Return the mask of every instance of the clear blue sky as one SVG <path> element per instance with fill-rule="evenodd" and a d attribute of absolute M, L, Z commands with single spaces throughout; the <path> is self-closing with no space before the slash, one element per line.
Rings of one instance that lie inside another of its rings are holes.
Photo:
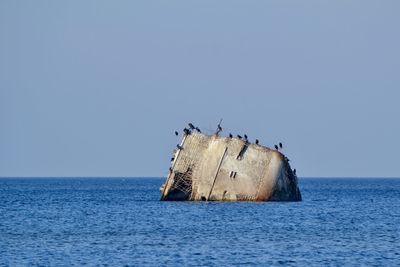
<path fill-rule="evenodd" d="M 200 1 L 12 1 L 0 1 L 0 176 L 162 176 L 167 173 L 171 151 L 178 141 L 173 132 L 192 122 L 204 130 L 214 130 L 221 117 L 225 133 L 247 134 L 251 140 L 257 138 L 270 147 L 281 140 L 285 146 L 285 151 L 300 176 L 400 176 L 400 15 L 400 1 Z"/>

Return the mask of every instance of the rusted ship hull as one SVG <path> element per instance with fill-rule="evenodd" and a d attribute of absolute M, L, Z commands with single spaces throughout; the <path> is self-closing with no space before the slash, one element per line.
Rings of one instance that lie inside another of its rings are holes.
<path fill-rule="evenodd" d="M 178 149 L 174 151 L 173 160 L 165 183 L 161 188 L 161 200 L 184 201 L 295 201 L 301 201 L 301 196 L 296 175 L 293 172 L 286 157 L 281 152 L 237 138 L 221 137 L 217 135 L 208 135 L 200 133 L 185 134 Z"/>

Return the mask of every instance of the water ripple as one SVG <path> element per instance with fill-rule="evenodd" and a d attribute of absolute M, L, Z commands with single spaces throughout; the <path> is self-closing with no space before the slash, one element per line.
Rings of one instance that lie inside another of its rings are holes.
<path fill-rule="evenodd" d="M 343 266 L 400 266 L 400 179 L 301 179 L 300 184 L 304 201 L 291 203 L 250 203 L 160 202 L 158 189 L 163 181 L 159 179 L 3 179 L 0 183 L 0 265 L 11 266 L 27 265 L 62 266 L 82 265 L 97 266 L 221 266 L 255 265 L 272 266 L 319 266 L 324 265 Z"/>

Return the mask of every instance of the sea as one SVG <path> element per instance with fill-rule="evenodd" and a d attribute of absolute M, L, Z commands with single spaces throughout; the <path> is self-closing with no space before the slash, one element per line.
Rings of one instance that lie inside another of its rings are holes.
<path fill-rule="evenodd" d="M 159 202 L 159 187 L 165 182 L 163 178 L 122 178 L 0 178 L 0 266 L 400 266 L 400 179 L 373 178 L 299 178 L 299 185 L 304 200 L 300 202 Z"/>

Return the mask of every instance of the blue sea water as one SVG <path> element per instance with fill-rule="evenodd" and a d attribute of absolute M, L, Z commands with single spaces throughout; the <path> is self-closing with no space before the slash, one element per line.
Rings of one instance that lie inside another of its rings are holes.
<path fill-rule="evenodd" d="M 322 179 L 300 178 L 300 187 L 303 197 L 303 202 L 227 203 L 197 202 L 159 202 L 159 188 L 164 180 L 159 178 L 24 178 L 0 178 L 0 266 L 226 266 L 245 265 L 272 266 L 400 266 L 400 179 Z"/>

